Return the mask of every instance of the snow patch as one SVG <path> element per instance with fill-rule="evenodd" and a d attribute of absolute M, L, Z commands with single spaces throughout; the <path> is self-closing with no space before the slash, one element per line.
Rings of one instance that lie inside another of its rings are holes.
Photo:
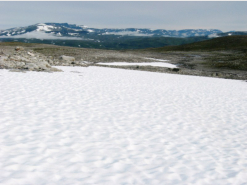
<path fill-rule="evenodd" d="M 216 34 L 218 33 L 215 33 L 208 35 L 209 38 L 213 38 L 220 37 Z"/>
<path fill-rule="evenodd" d="M 139 33 L 139 31 L 122 31 L 120 32 L 110 32 L 102 33 L 102 35 L 120 35 L 125 36 L 123 35 L 134 36 L 152 36 L 155 34 L 151 34 Z"/>
<path fill-rule="evenodd" d="M 88 29 L 86 30 L 89 32 L 94 32 L 94 30 Z"/>
<path fill-rule="evenodd" d="M 166 61 L 170 61 L 168 60 L 160 59 L 150 58 L 146 58 L 144 59 L 148 59 L 152 60 L 165 62 Z"/>
<path fill-rule="evenodd" d="M 78 33 L 67 33 L 70 35 L 75 36 L 73 35 L 78 35 Z"/>
<path fill-rule="evenodd" d="M 88 26 L 81 25 L 77 26 L 83 28 L 88 28 Z"/>
<path fill-rule="evenodd" d="M 35 30 L 40 31 L 52 31 L 52 30 L 54 27 L 50 25 L 42 24 L 38 24 L 37 27 L 39 27 Z"/>
<path fill-rule="evenodd" d="M 98 63 L 96 64 L 105 65 L 113 65 L 117 66 L 115 65 L 120 66 L 134 66 L 132 65 L 139 66 L 149 66 L 162 67 L 173 68 L 177 68 L 177 66 L 172 64 L 160 62 L 155 62 L 147 63 L 149 62 L 141 63 L 136 63 L 120 62 L 114 62 L 110 63 Z"/>

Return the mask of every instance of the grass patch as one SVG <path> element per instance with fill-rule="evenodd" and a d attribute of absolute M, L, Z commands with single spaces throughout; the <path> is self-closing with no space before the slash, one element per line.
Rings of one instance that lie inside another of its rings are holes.
<path fill-rule="evenodd" d="M 34 43 L 30 43 L 16 42 L 0 42 L 0 46 L 18 46 L 29 47 L 33 47 L 38 44 Z"/>
<path fill-rule="evenodd" d="M 218 54 L 220 53 L 213 55 L 209 56 L 205 58 L 205 65 L 216 68 L 232 69 L 237 70 L 247 70 L 247 54 L 240 52 L 235 52 L 237 53 L 227 54 Z"/>

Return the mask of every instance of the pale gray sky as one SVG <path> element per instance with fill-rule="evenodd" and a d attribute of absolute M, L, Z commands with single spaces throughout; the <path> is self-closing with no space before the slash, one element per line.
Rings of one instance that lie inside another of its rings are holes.
<path fill-rule="evenodd" d="M 15 27 L 32 25 L 37 23 L 54 22 L 63 23 L 65 22 L 73 24 L 84 25 L 95 28 L 141 28 L 164 29 L 170 30 L 187 29 L 219 29 L 223 31 L 228 31 L 232 30 L 241 31 L 247 31 L 247 1 L 217 1 L 219 2 L 210 1 L 206 2 L 202 1 L 155 1 L 106 1 L 108 2 L 96 1 L 93 2 L 89 1 L 55 1 L 51 2 L 43 1 L 36 2 L 29 1 L 23 2 L 17 1 L 13 2 L 4 1 L 0 1 L 0 30 Z"/>

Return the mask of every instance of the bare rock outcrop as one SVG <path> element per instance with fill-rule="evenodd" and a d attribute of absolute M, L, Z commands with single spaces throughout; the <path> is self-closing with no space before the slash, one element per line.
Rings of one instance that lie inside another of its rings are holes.
<path fill-rule="evenodd" d="M 61 66 L 81 66 L 86 67 L 90 65 L 88 62 L 81 60 L 82 61 L 77 61 L 76 62 L 75 57 L 63 55 L 62 55 L 57 59 L 52 60 L 54 61 L 50 61 L 48 62 L 54 64 L 52 65 Z"/>
<path fill-rule="evenodd" d="M 71 63 L 75 61 L 75 58 L 70 56 L 61 55 L 59 58 L 59 60 L 66 62 Z"/>
<path fill-rule="evenodd" d="M 39 53 L 35 52 L 31 50 L 29 51 L 24 51 L 26 50 L 22 47 L 19 47 L 17 46 L 12 54 L 5 56 L 1 55 L 0 60 L 0 68 L 9 69 L 15 69 L 33 71 L 40 71 L 51 72 L 62 71 L 58 69 L 51 66 L 52 64 L 53 66 L 53 62 L 50 58 L 43 55 Z"/>

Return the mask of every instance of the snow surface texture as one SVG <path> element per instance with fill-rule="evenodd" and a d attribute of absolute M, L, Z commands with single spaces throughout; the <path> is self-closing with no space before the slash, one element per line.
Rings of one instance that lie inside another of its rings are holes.
<path fill-rule="evenodd" d="M 230 184 L 238 185 L 247 183 L 247 94 L 247 87 L 246 82 L 242 81 L 168 74 L 97 67 L 80 68 L 76 67 L 59 67 L 66 72 L 52 73 L 35 72 L 17 73 L 0 70 L 0 184 L 9 185 L 30 185 L 57 184 L 61 185 L 94 184 L 136 184 L 140 185 L 209 184 L 225 185 Z"/>
<path fill-rule="evenodd" d="M 162 67 L 173 68 L 177 68 L 177 66 L 172 64 L 160 62 L 156 62 L 146 63 L 148 62 L 142 63 L 136 63 L 120 62 L 113 62 L 109 63 L 98 63 L 96 64 L 104 65 L 108 65 L 123 66 L 129 66 L 133 65 L 137 66 L 135 65 L 142 66 L 155 66 Z"/>

